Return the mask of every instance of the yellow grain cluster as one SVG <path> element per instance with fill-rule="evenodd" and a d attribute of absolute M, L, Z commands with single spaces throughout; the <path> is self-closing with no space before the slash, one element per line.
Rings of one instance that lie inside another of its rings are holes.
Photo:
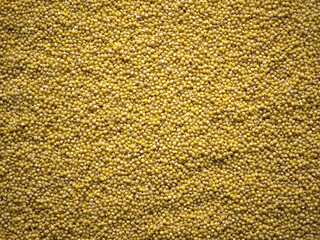
<path fill-rule="evenodd" d="M 198 0 L 127 0 L 0 0 L 0 239 L 241 239 L 315 239 L 320 237 L 320 3 L 316 0 Z"/>

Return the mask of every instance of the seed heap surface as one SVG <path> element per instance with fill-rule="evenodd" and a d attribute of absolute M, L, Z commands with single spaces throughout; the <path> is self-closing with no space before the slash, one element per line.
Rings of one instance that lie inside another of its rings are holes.
<path fill-rule="evenodd" d="M 315 239 L 320 236 L 320 133 L 319 129 L 320 111 L 320 2 L 316 0 L 251 0 L 199 0 L 102 1 L 94 0 L 0 0 L 0 239 Z"/>

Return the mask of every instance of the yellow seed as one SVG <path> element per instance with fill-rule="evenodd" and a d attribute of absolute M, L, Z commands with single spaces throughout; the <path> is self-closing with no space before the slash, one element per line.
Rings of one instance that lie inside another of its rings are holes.
<path fill-rule="evenodd" d="M 263 239 L 314 239 L 320 237 L 319 108 L 320 97 L 319 74 L 319 1 L 310 0 L 300 1 L 242 0 L 220 1 L 168 1 L 104 1 L 98 0 L 80 1 L 2 0 L 0 7 L 0 239 Z"/>

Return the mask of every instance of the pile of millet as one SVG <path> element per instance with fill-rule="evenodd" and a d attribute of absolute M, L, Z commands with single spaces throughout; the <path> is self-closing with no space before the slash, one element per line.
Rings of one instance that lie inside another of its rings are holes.
<path fill-rule="evenodd" d="M 241 239 L 312 240 L 320 238 L 320 0 L 314 0 L 111 0 L 0 0 L 0 239 L 8 240 L 25 239 L 91 239 L 140 239 L 151 240 L 180 239 Z"/>

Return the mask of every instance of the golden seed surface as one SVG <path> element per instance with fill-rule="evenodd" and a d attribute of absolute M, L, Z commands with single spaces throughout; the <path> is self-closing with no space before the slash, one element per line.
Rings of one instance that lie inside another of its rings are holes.
<path fill-rule="evenodd" d="M 316 0 L 125 0 L 0 0 L 0 239 L 9 240 L 23 239 L 134 239 L 243 239 L 312 240 L 320 238 L 320 2 Z"/>

